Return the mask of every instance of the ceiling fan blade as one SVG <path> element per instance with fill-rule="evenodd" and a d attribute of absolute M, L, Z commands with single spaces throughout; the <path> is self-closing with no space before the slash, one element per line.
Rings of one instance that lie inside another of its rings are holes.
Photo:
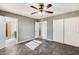
<path fill-rule="evenodd" d="M 49 8 L 53 5 L 51 4 L 49 4 L 48 3 L 47 8 Z"/>
<path fill-rule="evenodd" d="M 34 12 L 30 14 L 32 14 L 32 15 L 37 13 L 39 12 Z"/>
<path fill-rule="evenodd" d="M 44 12 L 51 13 L 55 13 L 51 11 L 46 11 Z"/>
<path fill-rule="evenodd" d="M 35 9 L 39 9 L 34 6 L 29 6 Z"/>

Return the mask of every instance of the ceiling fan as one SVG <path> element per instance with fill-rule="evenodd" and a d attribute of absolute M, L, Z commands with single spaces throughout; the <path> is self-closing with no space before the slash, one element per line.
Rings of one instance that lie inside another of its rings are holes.
<path fill-rule="evenodd" d="M 48 4 L 46 7 L 43 3 L 39 3 L 39 7 L 38 8 L 34 6 L 29 6 L 32 8 L 36 9 L 38 11 L 36 11 L 30 14 L 33 14 L 31 15 L 38 13 L 42 14 L 40 15 L 43 16 L 43 14 L 47 13 L 52 14 L 54 12 L 52 11 L 47 11 L 48 8 L 52 7 L 52 4 Z"/>

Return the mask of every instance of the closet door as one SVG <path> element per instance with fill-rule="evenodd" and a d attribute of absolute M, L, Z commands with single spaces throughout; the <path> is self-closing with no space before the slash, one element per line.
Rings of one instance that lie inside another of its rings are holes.
<path fill-rule="evenodd" d="M 47 21 L 42 21 L 41 24 L 41 36 L 43 39 L 47 39 Z"/>
<path fill-rule="evenodd" d="M 65 34 L 64 39 L 64 43 L 75 46 L 79 47 L 79 17 L 76 17 L 72 18 L 64 19 L 64 29 L 65 27 L 64 34 Z"/>
<path fill-rule="evenodd" d="M 39 36 L 39 22 L 35 22 L 35 38 L 38 38 Z"/>
<path fill-rule="evenodd" d="M 53 20 L 53 41 L 54 41 L 58 42 L 63 43 L 63 19 L 59 19 L 57 20 Z"/>
<path fill-rule="evenodd" d="M 0 16 L 0 49 L 4 48 L 5 46 L 5 34 L 6 36 L 5 29 L 5 18 L 2 16 Z"/>

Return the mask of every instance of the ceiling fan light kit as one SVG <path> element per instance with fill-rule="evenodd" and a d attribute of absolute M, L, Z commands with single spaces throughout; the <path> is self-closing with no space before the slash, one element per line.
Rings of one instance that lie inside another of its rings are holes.
<path fill-rule="evenodd" d="M 37 12 L 30 13 L 32 14 L 32 15 L 37 13 L 41 16 L 45 15 L 45 13 L 53 14 L 52 13 L 54 12 L 52 11 L 47 11 L 48 8 L 52 7 L 52 4 L 48 4 L 46 7 L 43 3 L 39 3 L 39 7 L 38 8 L 34 6 L 29 6 L 32 8 L 37 10 Z"/>

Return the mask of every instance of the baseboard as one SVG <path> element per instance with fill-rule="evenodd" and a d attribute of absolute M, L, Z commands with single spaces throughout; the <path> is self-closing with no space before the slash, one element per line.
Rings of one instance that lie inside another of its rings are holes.
<path fill-rule="evenodd" d="M 34 39 L 36 38 L 32 38 L 32 39 L 21 41 L 16 44 L 18 44 L 29 41 Z M 45 39 L 45 40 L 52 41 L 54 40 L 49 39 Z"/>
<path fill-rule="evenodd" d="M 18 44 L 29 41 L 34 39 L 36 38 L 32 38 L 32 39 L 21 41 L 16 43 Z"/>
<path fill-rule="evenodd" d="M 45 39 L 45 40 L 52 41 L 54 40 L 49 39 Z"/>

